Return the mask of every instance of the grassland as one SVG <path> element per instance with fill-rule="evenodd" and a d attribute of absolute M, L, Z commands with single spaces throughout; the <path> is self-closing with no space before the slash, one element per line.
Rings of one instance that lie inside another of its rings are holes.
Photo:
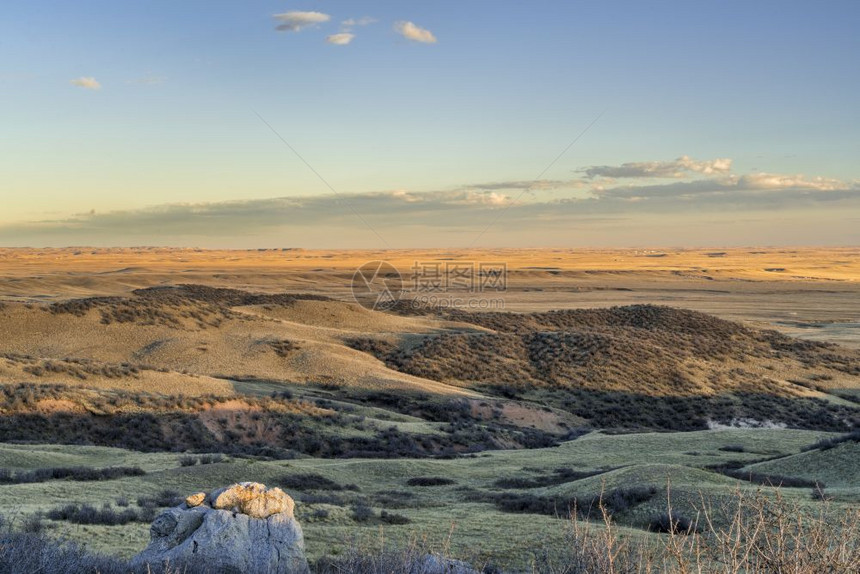
<path fill-rule="evenodd" d="M 296 498 L 311 560 L 344 553 L 356 540 L 370 547 L 413 541 L 477 563 L 526 571 L 543 549 L 563 549 L 570 541 L 568 516 L 573 508 L 588 529 L 597 528 L 596 501 L 603 497 L 623 539 L 662 540 L 653 530 L 670 501 L 674 511 L 693 520 L 704 504 L 718 506 L 750 491 L 782 496 L 803 510 L 856 509 L 860 503 L 858 443 L 850 433 L 860 425 L 860 353 L 852 326 L 859 319 L 857 250 L 546 251 L 333 253 L 294 251 L 217 252 L 149 249 L 79 250 L 0 250 L 0 512 L 18 526 L 85 543 L 95 550 L 128 557 L 145 546 L 151 514 L 179 496 L 246 479 L 283 487 Z M 348 288 L 355 266 L 382 257 L 406 268 L 415 260 L 506 261 L 510 272 L 504 313 L 409 305 L 387 312 L 369 311 L 351 301 Z M 127 515 L 115 524 L 75 523 L 56 510 L 69 503 L 94 506 L 90 515 Z M 128 468 L 128 475 L 102 480 L 75 480 L 100 475 L 82 469 Z M 785 336 L 811 329 L 810 341 Z M 833 331 L 808 325 L 839 325 Z"/>
<path fill-rule="evenodd" d="M 53 481 L 0 487 L 0 506 L 10 515 L 24 516 L 47 511 L 71 500 L 100 506 L 124 498 L 133 501 L 142 496 L 154 496 L 167 486 L 184 494 L 209 489 L 234 481 L 255 480 L 276 485 L 290 476 L 314 475 L 350 489 L 338 490 L 319 478 L 308 480 L 305 488 L 286 488 L 299 502 L 297 511 L 305 530 L 309 552 L 312 557 L 338 553 L 354 535 L 372 540 L 383 534 L 389 540 L 421 539 L 438 548 L 449 543 L 452 554 L 492 560 L 495 564 L 522 567 L 524 558 L 550 542 L 561 543 L 565 535 L 565 520 L 546 514 L 503 512 L 486 497 L 526 495 L 566 500 L 573 496 L 586 497 L 633 485 L 654 487 L 659 494 L 616 515 L 628 536 L 644 537 L 643 524 L 666 507 L 665 490 L 670 482 L 674 505 L 686 513 L 693 513 L 700 494 L 729 497 L 736 488 L 751 489 L 759 488 L 706 469 L 735 460 L 752 463 L 763 458 L 801 456 L 802 447 L 835 435 L 807 430 L 732 430 L 614 435 L 595 432 L 553 448 L 488 452 L 472 457 L 454 459 L 358 460 L 329 460 L 306 458 L 287 461 L 268 461 L 232 458 L 225 462 L 187 467 L 180 464 L 180 453 L 146 453 L 99 447 L 43 445 L 0 445 L 0 468 L 31 469 L 60 465 L 96 467 L 137 466 L 147 472 L 144 476 L 97 482 Z M 139 523 L 120 526 L 77 525 L 51 521 L 51 531 L 85 541 L 94 549 L 128 556 L 139 550 L 148 540 L 148 525 Z M 538 488 L 500 488 L 501 479 L 533 479 L 557 475 L 557 470 L 604 471 L 594 476 Z M 452 484 L 421 487 L 407 485 L 414 477 L 446 477 Z M 781 489 L 784 494 L 814 507 L 810 489 Z M 838 498 L 845 503 L 858 500 L 860 487 L 839 485 Z M 353 507 L 362 503 L 374 508 L 375 517 L 366 521 L 355 521 Z M 408 517 L 409 524 L 389 525 L 378 518 L 382 510 Z M 838 448 L 821 453 L 825 456 L 841 456 Z M 569 510 L 559 504 L 558 515 L 565 516 Z"/>

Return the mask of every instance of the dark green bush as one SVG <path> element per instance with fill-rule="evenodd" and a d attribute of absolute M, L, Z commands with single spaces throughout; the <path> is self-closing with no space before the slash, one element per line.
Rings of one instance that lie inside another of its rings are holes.
<path fill-rule="evenodd" d="M 347 490 L 358 491 L 359 487 L 353 484 L 346 485 L 342 485 L 321 475 L 313 473 L 301 473 L 299 474 L 292 474 L 283 476 L 275 481 L 278 485 L 288 489 L 305 490 L 319 490 L 340 491 Z"/>
<path fill-rule="evenodd" d="M 358 503 L 353 506 L 352 511 L 352 517 L 354 521 L 361 522 L 366 522 L 373 518 L 374 514 L 372 508 L 362 503 Z"/>
<path fill-rule="evenodd" d="M 141 476 L 147 474 L 138 467 L 111 467 L 98 469 L 87 467 L 51 467 L 26 471 L 14 472 L 8 469 L 0 469 L 0 484 L 31 483 L 65 479 L 79 481 L 91 481 L 110 480 L 132 476 Z"/>
<path fill-rule="evenodd" d="M 444 477 L 414 477 L 407 480 L 407 485 L 412 486 L 426 487 L 435 486 L 440 486 L 456 484 L 454 480 Z"/>
<path fill-rule="evenodd" d="M 405 516 L 399 514 L 391 513 L 383 509 L 380 514 L 380 520 L 388 524 L 395 525 L 402 525 L 406 524 L 411 523 L 411 519 Z"/>
<path fill-rule="evenodd" d="M 149 522 L 150 518 L 147 513 L 142 513 L 134 509 L 127 508 L 120 511 L 114 510 L 108 505 L 98 509 L 91 505 L 69 504 L 49 511 L 46 515 L 48 519 L 68 521 L 77 524 L 91 525 L 96 524 L 113 526 L 127 524 L 131 522 Z"/>
<path fill-rule="evenodd" d="M 686 517 L 674 512 L 671 513 L 665 512 L 651 518 L 648 529 L 653 532 L 662 533 L 687 534 L 687 535 L 699 532 L 699 529 L 695 522 Z"/>

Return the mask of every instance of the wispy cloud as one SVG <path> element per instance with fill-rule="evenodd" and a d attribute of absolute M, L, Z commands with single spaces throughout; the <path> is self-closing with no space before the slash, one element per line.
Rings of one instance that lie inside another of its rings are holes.
<path fill-rule="evenodd" d="M 350 44 L 355 37 L 354 33 L 344 32 L 334 34 L 326 37 L 326 42 L 336 45 L 346 45 Z"/>
<path fill-rule="evenodd" d="M 731 171 L 732 160 L 725 158 L 703 161 L 697 161 L 685 155 L 671 161 L 654 161 L 625 163 L 615 166 L 589 166 L 580 171 L 590 178 L 598 177 L 617 178 L 681 178 L 693 173 L 708 175 L 720 173 L 727 173 Z"/>
<path fill-rule="evenodd" d="M 348 28 L 366 26 L 374 23 L 378 21 L 371 17 L 366 16 L 359 18 L 350 18 L 346 20 L 342 21 L 341 25 L 345 28 Z"/>
<path fill-rule="evenodd" d="M 274 15 L 273 16 L 279 23 L 276 27 L 277 31 L 297 32 L 307 27 L 327 22 L 331 19 L 330 15 L 314 11 L 291 11 Z"/>
<path fill-rule="evenodd" d="M 818 176 L 809 178 L 802 174 L 792 175 L 787 175 L 764 173 L 753 173 L 737 177 L 738 186 L 753 189 L 771 190 L 788 189 L 805 189 L 817 191 L 836 191 L 852 185 L 837 179 Z M 857 187 L 855 182 L 852 187 Z"/>
<path fill-rule="evenodd" d="M 686 201 L 704 201 L 729 203 L 759 204 L 766 202 L 772 204 L 782 204 L 803 199 L 815 201 L 828 201 L 845 197 L 856 196 L 860 193 L 860 184 L 830 178 L 761 173 L 755 173 L 738 176 L 732 175 L 654 185 L 630 185 L 606 187 L 598 185 L 593 188 L 594 196 L 604 199 L 618 199 L 639 202 L 672 199 Z"/>
<path fill-rule="evenodd" d="M 83 76 L 70 80 L 70 84 L 79 87 L 86 89 L 93 90 L 100 90 L 102 86 L 94 77 L 87 77 Z"/>
<path fill-rule="evenodd" d="M 468 225 L 475 213 L 489 211 L 507 206 L 513 201 L 503 193 L 461 190 L 430 192 L 413 192 L 398 190 L 374 193 L 274 198 L 205 203 L 160 205 L 141 209 L 104 212 L 89 211 L 67 218 L 0 225 L 0 240 L 18 235 L 77 236 L 163 235 L 215 237 L 221 235 L 245 236 L 276 228 L 304 228 L 326 224 L 349 226 L 356 223 L 355 212 L 384 226 L 386 221 L 404 223 L 412 222 L 431 226 L 457 224 Z"/>
<path fill-rule="evenodd" d="M 580 179 L 574 179 L 570 180 L 513 180 L 471 184 L 464 187 L 466 189 L 492 191 L 505 190 L 524 190 L 531 191 L 565 189 L 580 189 L 588 187 L 588 183 Z"/>
<path fill-rule="evenodd" d="M 146 75 L 126 81 L 127 84 L 136 85 L 149 85 L 149 86 L 162 84 L 167 81 L 167 77 L 159 75 L 153 74 L 146 74 Z"/>
<path fill-rule="evenodd" d="M 410 21 L 400 21 L 395 23 L 394 28 L 397 33 L 409 40 L 421 43 L 436 43 L 437 40 L 433 33 L 426 29 L 420 27 Z"/>
<path fill-rule="evenodd" d="M 644 181 L 628 180 L 627 184 L 605 177 L 547 180 L 502 180 L 464 184 L 450 189 L 420 192 L 405 190 L 158 205 L 141 209 L 104 212 L 89 211 L 65 218 L 0 224 L 0 244 L 70 244 L 93 241 L 102 244 L 141 244 L 156 239 L 164 244 L 189 244 L 252 245 L 262 237 L 275 237 L 307 245 L 324 245 L 366 232 L 366 225 L 408 245 L 469 244 L 479 229 L 493 224 L 504 211 L 506 224 L 497 230 L 496 240 L 508 245 L 535 243 L 535 238 L 556 237 L 560 242 L 582 230 L 593 244 L 649 242 L 656 231 L 683 243 L 685 237 L 719 244 L 724 233 L 738 234 L 737 218 L 759 217 L 763 222 L 760 233 L 748 229 L 737 241 L 761 241 L 779 238 L 786 243 L 797 242 L 802 235 L 808 242 L 850 243 L 860 239 L 850 215 L 860 210 L 860 181 L 846 181 L 827 177 L 754 172 L 743 174 L 726 173 L 730 160 L 695 161 L 685 157 L 669 162 L 634 162 L 625 166 L 647 166 L 640 173 L 674 173 L 680 169 L 687 170 L 687 178 L 659 181 L 663 174 Z M 803 227 L 806 219 L 816 222 L 813 227 Z M 551 190 L 553 194 L 526 193 Z"/>
<path fill-rule="evenodd" d="M 352 194 L 288 197 L 207 203 L 159 205 L 143 209 L 107 212 L 87 212 L 67 218 L 0 225 L 0 241 L 20 241 L 21 237 L 87 238 L 160 237 L 249 237 L 284 230 L 317 229 L 364 230 L 355 213 L 381 230 L 414 226 L 421 229 L 449 230 L 465 233 L 492 222 L 500 210 L 505 209 L 507 228 L 522 234 L 535 233 L 549 226 L 560 231 L 575 223 L 624 219 L 646 221 L 654 217 L 695 218 L 792 210 L 799 213 L 835 213 L 848 213 L 860 208 L 860 182 L 848 182 L 822 177 L 753 173 L 647 185 L 604 186 L 580 181 L 507 181 L 469 184 L 450 190 L 419 192 L 404 190 Z M 580 188 L 578 195 L 552 199 L 521 199 L 517 190 L 532 188 Z"/>

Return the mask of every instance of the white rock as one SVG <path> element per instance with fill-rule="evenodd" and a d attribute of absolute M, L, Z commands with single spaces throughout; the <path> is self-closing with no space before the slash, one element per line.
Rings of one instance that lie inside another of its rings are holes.
<path fill-rule="evenodd" d="M 201 568 L 208 572 L 223 574 L 307 574 L 309 570 L 304 551 L 303 534 L 300 526 L 293 516 L 293 500 L 279 489 L 266 489 L 264 485 L 245 484 L 215 491 L 207 498 L 207 504 L 191 507 L 185 504 L 165 511 L 152 522 L 150 544 L 132 560 L 135 566 L 149 565 L 156 569 L 168 563 L 173 568 Z M 211 504 L 220 500 L 231 509 L 212 508 Z"/>

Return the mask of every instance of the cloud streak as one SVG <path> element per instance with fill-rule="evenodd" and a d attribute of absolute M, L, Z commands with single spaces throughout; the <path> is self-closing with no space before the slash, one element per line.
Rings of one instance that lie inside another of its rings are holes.
<path fill-rule="evenodd" d="M 276 30 L 286 32 L 298 32 L 305 28 L 327 22 L 331 19 L 330 15 L 314 11 L 291 11 L 274 15 L 272 16 L 280 23 L 276 26 Z"/>
<path fill-rule="evenodd" d="M 420 43 L 426 43 L 430 44 L 438 42 L 433 33 L 426 29 L 420 27 L 410 21 L 400 21 L 395 23 L 394 30 L 408 40 Z"/>
<path fill-rule="evenodd" d="M 439 216 L 444 215 L 444 221 L 466 223 L 470 213 L 496 210 L 514 202 L 506 195 L 495 192 L 481 192 L 462 190 L 417 193 L 399 190 L 361 194 L 288 197 L 205 203 L 160 205 L 147 208 L 100 213 L 86 212 L 69 218 L 13 224 L 0 225 L 0 239 L 17 234 L 33 234 L 75 236 L 133 235 L 148 236 L 153 234 L 179 236 L 251 235 L 262 230 L 286 227 L 305 228 L 324 224 L 345 225 L 357 223 L 354 212 L 378 222 L 385 219 L 410 218 L 427 225 L 440 224 Z"/>
<path fill-rule="evenodd" d="M 761 173 L 754 173 L 740 176 L 734 175 L 696 180 L 653 185 L 631 185 L 608 187 L 596 186 L 593 190 L 594 195 L 599 198 L 628 200 L 638 202 L 671 198 L 684 201 L 700 200 L 705 196 L 720 196 L 727 202 L 744 198 L 748 201 L 757 196 L 766 198 L 768 202 L 777 203 L 805 197 L 818 201 L 826 201 L 837 197 L 854 195 L 860 193 L 860 186 L 855 182 L 846 182 L 832 178 L 816 177 L 808 178 L 802 175 L 788 175 Z"/>
<path fill-rule="evenodd" d="M 158 85 L 162 84 L 167 81 L 167 77 L 159 75 L 153 74 L 148 74 L 143 76 L 133 79 L 127 81 L 126 83 L 132 85 L 140 85 L 151 86 Z"/>
<path fill-rule="evenodd" d="M 589 178 L 601 177 L 612 178 L 681 178 L 694 173 L 709 175 L 731 172 L 732 159 L 722 158 L 705 161 L 697 161 L 685 155 L 671 161 L 657 161 L 625 163 L 617 166 L 591 166 L 581 170 Z"/>
<path fill-rule="evenodd" d="M 508 180 L 472 183 L 450 189 L 419 192 L 405 190 L 254 199 L 201 203 L 176 203 L 131 210 L 84 213 L 57 219 L 0 224 L 0 245 L 140 244 L 185 245 L 260 245 L 261 240 L 309 246 L 356 244 L 376 245 L 377 237 L 366 237 L 368 224 L 379 235 L 402 246 L 469 245 L 480 229 L 491 227 L 490 236 L 501 245 L 563 244 L 587 238 L 587 244 L 655 244 L 655 237 L 682 243 L 688 240 L 713 243 L 728 241 L 796 244 L 800 238 L 811 243 L 847 244 L 860 240 L 852 214 L 860 211 L 860 182 L 818 176 L 753 172 L 745 174 L 728 173 L 730 160 L 695 161 L 685 156 L 669 162 L 635 162 L 614 166 L 636 174 L 624 182 L 604 176 L 549 180 Z M 739 227 L 738 220 L 759 220 L 755 226 Z M 684 179 L 664 175 L 686 170 Z"/>
<path fill-rule="evenodd" d="M 820 177 L 756 173 L 647 185 L 604 186 L 598 183 L 585 188 L 583 182 L 554 180 L 543 182 L 515 181 L 468 184 L 452 190 L 414 192 L 405 190 L 352 194 L 288 197 L 205 203 L 160 205 L 142 209 L 99 213 L 91 212 L 61 219 L 0 225 L 0 242 L 20 241 L 25 237 L 58 238 L 71 243 L 77 238 L 181 237 L 221 239 L 225 237 L 252 237 L 284 231 L 300 234 L 321 233 L 323 229 L 343 234 L 364 229 L 357 215 L 384 234 L 390 229 L 411 227 L 443 233 L 467 233 L 495 221 L 501 209 L 505 214 L 502 229 L 511 233 L 540 235 L 546 229 L 564 230 L 601 221 L 650 221 L 657 217 L 676 217 L 683 223 L 704 216 L 727 217 L 731 214 L 758 212 L 778 223 L 779 219 L 767 214 L 780 210 L 804 213 L 850 213 L 860 208 L 860 183 Z M 579 188 L 585 195 L 548 200 L 519 200 L 517 190 L 534 189 L 536 185 L 551 189 Z"/>
<path fill-rule="evenodd" d="M 378 21 L 374 18 L 365 16 L 360 18 L 350 18 L 346 20 L 342 21 L 341 25 L 345 28 L 348 28 L 366 26 Z"/>
<path fill-rule="evenodd" d="M 85 89 L 92 90 L 100 90 L 102 87 L 100 83 L 93 77 L 89 77 L 83 76 L 70 80 L 71 85 Z"/>

